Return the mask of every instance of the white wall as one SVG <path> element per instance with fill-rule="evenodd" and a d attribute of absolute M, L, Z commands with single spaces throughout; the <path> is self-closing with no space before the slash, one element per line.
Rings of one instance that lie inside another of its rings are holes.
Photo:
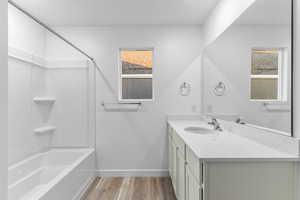
<path fill-rule="evenodd" d="M 41 116 L 42 115 L 41 111 L 32 100 L 35 96 L 45 96 L 45 69 L 39 67 L 35 65 L 18 60 L 10 57 L 8 63 L 8 91 L 9 95 L 8 114 L 8 128 L 9 132 L 8 137 L 8 164 L 11 164 L 20 160 L 21 160 L 30 155 L 41 151 L 48 147 L 50 140 L 48 136 L 37 136 L 33 133 L 33 129 L 40 127 L 45 123 Z M 27 54 L 28 58 L 33 58 L 33 55 L 39 57 L 44 56 L 45 46 L 45 30 L 17 10 L 14 7 L 8 6 L 8 46 L 25 51 L 21 53 Z"/>
<path fill-rule="evenodd" d="M 33 102 L 33 98 L 37 96 L 45 96 L 45 70 L 28 63 L 11 58 L 9 58 L 8 65 L 9 69 L 8 73 L 9 77 L 8 86 L 9 100 L 8 109 L 9 109 L 8 116 L 9 121 L 8 124 L 9 128 L 8 143 L 9 164 L 19 161 L 35 153 L 37 153 L 47 149 L 50 143 L 50 139 L 48 135 L 39 136 L 34 134 L 33 130 L 47 124 L 46 123 L 44 108 Z"/>
<path fill-rule="evenodd" d="M 88 101 L 89 97 L 88 88 L 88 79 L 89 81 L 87 63 L 85 63 L 77 68 L 67 68 L 63 65 L 64 68 L 47 70 L 47 90 L 49 95 L 56 98 L 56 102 L 51 111 L 49 119 L 49 123 L 55 125 L 57 128 L 53 136 L 51 144 L 52 147 L 88 147 L 90 143 L 89 142 L 88 117 Z"/>
<path fill-rule="evenodd" d="M 256 0 L 221 0 L 217 5 L 215 9 L 214 9 L 206 20 L 204 24 L 204 28 L 203 30 L 204 36 L 205 46 L 207 46 L 212 43 L 229 27 L 232 25 L 235 20 L 239 18 L 241 14 L 251 6 Z"/>
<path fill-rule="evenodd" d="M 299 80 L 300 72 L 300 68 L 299 70 L 300 62 L 300 58 L 299 54 L 300 50 L 300 6 L 300 0 L 294 0 L 295 4 L 294 6 L 295 8 L 295 20 L 294 27 L 295 31 L 294 33 L 295 47 L 294 57 L 295 55 L 294 62 L 294 121 L 295 137 L 296 137 L 300 138 L 300 104 L 297 102 L 300 102 L 300 86 L 299 88 L 300 82 L 300 78 Z"/>
<path fill-rule="evenodd" d="M 295 18 L 294 26 L 295 30 L 294 34 L 295 40 L 295 50 L 294 54 L 295 58 L 294 69 L 294 129 L 295 137 L 300 138 L 300 89 L 299 84 L 300 86 L 300 78 L 299 80 L 300 74 L 300 68 L 299 70 L 300 62 L 300 58 L 299 54 L 300 50 L 300 0 L 294 0 L 295 5 L 294 6 L 295 15 L 294 20 Z M 300 164 L 298 164 L 298 187 L 300 186 Z M 300 190 L 298 189 L 298 200 L 300 200 Z"/>
<path fill-rule="evenodd" d="M 105 112 L 101 105 L 101 101 L 115 101 L 115 96 L 98 71 L 96 88 L 97 96 L 97 147 L 98 169 L 106 174 L 136 174 L 140 175 L 159 174 L 166 172 L 167 166 L 167 158 L 166 115 L 169 113 L 191 113 L 194 105 L 196 111 L 200 113 L 200 103 L 201 55 L 203 46 L 200 26 L 106 26 L 108 27 L 80 28 L 57 28 L 57 30 L 90 54 L 95 57 L 111 87 L 116 92 L 118 89 L 118 49 L 121 47 L 154 47 L 155 51 L 154 62 L 154 72 L 155 102 L 143 103 L 143 107 L 139 112 L 127 113 L 113 113 Z M 59 59 L 63 58 L 72 59 L 77 58 L 79 54 L 72 50 L 60 41 L 55 38 L 50 36 L 47 43 L 47 57 L 51 59 Z M 179 85 L 185 81 L 189 82 L 192 86 L 192 91 L 190 97 L 183 97 L 179 95 Z M 65 137 L 69 133 L 63 133 Z"/>
<path fill-rule="evenodd" d="M 0 23 L 2 26 L 0 30 L 0 90 L 1 94 L 0 103 L 0 119 L 1 123 L 0 126 L 0 155 L 1 159 L 0 166 L 0 199 L 7 200 L 7 105 L 8 101 L 7 84 L 7 55 L 7 1 L 0 1 Z"/>
<path fill-rule="evenodd" d="M 281 47 L 288 48 L 288 55 L 291 55 L 290 46 L 290 26 L 276 25 L 271 26 L 259 25 L 234 25 L 225 31 L 211 46 L 207 48 L 204 59 L 204 78 L 205 94 L 204 96 L 206 109 L 212 107 L 214 113 L 239 114 L 249 123 L 284 131 L 288 134 L 290 133 L 291 117 L 291 112 L 267 112 L 262 105 L 262 102 L 256 102 L 250 101 L 250 85 L 251 63 L 251 49 L 257 47 Z M 213 90 L 214 86 L 220 81 L 224 82 L 226 86 L 226 91 L 225 95 L 219 97 L 214 95 Z"/>
<path fill-rule="evenodd" d="M 31 54 L 33 54 L 40 57 L 43 57 L 45 52 L 45 35 L 46 31 L 39 25 L 12 6 L 10 4 L 8 7 L 8 45 L 15 48 L 20 49 Z"/>

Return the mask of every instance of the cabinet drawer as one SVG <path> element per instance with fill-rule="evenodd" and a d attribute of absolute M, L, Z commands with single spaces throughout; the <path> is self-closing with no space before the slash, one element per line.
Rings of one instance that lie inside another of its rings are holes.
<path fill-rule="evenodd" d="M 174 130 L 172 136 L 173 141 L 178 149 L 178 150 L 185 158 L 185 144 L 181 138 L 177 134 Z"/>
<path fill-rule="evenodd" d="M 186 156 L 187 166 L 192 174 L 200 185 L 201 182 L 201 164 L 199 159 L 198 159 L 194 153 L 190 148 L 186 147 Z"/>

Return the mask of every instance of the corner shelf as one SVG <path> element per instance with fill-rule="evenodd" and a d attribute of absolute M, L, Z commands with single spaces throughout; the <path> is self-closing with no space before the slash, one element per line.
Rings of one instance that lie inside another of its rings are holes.
<path fill-rule="evenodd" d="M 33 98 L 33 101 L 38 104 L 51 104 L 55 103 L 56 99 L 51 97 L 37 97 Z"/>
<path fill-rule="evenodd" d="M 56 129 L 56 127 L 52 126 L 44 126 L 46 127 L 42 127 L 35 129 L 34 128 L 34 133 L 38 134 L 53 133 Z"/>

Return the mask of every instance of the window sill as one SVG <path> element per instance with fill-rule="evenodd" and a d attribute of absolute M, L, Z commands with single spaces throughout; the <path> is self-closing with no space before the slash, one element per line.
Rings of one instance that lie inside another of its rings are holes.
<path fill-rule="evenodd" d="M 122 104 L 131 103 L 137 103 L 148 102 L 152 102 L 155 100 L 153 99 L 119 99 L 119 103 L 121 104 L 124 103 Z"/>

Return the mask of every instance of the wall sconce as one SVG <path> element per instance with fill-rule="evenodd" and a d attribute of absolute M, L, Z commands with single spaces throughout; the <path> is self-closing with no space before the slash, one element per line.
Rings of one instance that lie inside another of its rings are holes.
<path fill-rule="evenodd" d="M 224 96 L 226 89 L 226 87 L 224 83 L 222 82 L 220 82 L 215 86 L 213 91 L 216 96 Z"/>
<path fill-rule="evenodd" d="M 189 83 L 185 82 L 181 84 L 180 88 L 180 92 L 181 96 L 189 96 L 189 95 L 191 91 L 191 85 Z"/>

